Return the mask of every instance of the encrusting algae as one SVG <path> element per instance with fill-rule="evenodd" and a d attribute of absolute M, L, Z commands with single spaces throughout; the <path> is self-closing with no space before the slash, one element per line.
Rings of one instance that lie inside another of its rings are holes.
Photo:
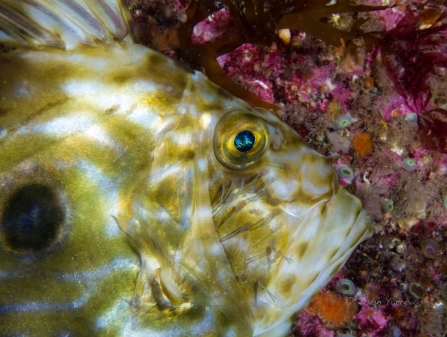
<path fill-rule="evenodd" d="M 200 72 L 193 72 L 159 53 L 132 43 L 126 19 L 128 10 L 114 0 L 32 1 L 0 0 L 0 37 L 3 52 L 0 56 L 0 190 L 0 335 L 71 336 L 285 336 L 290 328 L 294 314 L 300 311 L 343 265 L 357 245 L 372 235 L 371 221 L 358 199 L 342 188 L 329 162 L 313 150 L 289 127 L 268 111 L 252 107 L 210 82 Z"/>

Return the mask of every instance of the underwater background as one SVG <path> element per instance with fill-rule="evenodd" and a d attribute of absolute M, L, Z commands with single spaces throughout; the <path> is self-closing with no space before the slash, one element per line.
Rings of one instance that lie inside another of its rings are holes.
<path fill-rule="evenodd" d="M 343 185 L 361 200 L 375 221 L 375 235 L 357 248 L 346 265 L 297 317 L 289 336 L 347 337 L 352 336 L 447 336 L 447 240 L 447 5 L 444 0 L 382 1 L 260 0 L 242 1 L 220 0 L 126 0 L 131 10 L 136 41 L 177 59 L 188 67 L 202 71 L 213 81 L 239 97 L 255 105 L 270 109 L 295 129 L 312 147 L 331 161 Z"/>

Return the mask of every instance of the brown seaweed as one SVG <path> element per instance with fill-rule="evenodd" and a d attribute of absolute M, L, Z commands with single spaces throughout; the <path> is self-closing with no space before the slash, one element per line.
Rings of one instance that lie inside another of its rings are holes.
<path fill-rule="evenodd" d="M 221 0 L 220 2 L 212 0 L 191 0 L 186 9 L 186 20 L 177 26 L 178 44 L 178 52 L 182 59 L 194 68 L 204 71 L 210 80 L 217 84 L 238 97 L 258 106 L 277 111 L 277 106 L 263 101 L 253 93 L 231 80 L 220 67 L 217 61 L 218 57 L 234 50 L 243 44 L 248 43 L 265 46 L 270 46 L 278 29 L 287 29 L 296 30 L 310 34 L 324 41 L 330 45 L 337 46 L 363 36 L 367 50 L 371 50 L 377 39 L 369 33 L 365 33 L 361 28 L 366 19 L 357 19 L 349 31 L 340 30 L 324 22 L 324 19 L 334 14 L 377 11 L 391 7 L 389 6 L 373 6 L 355 5 L 349 0 L 340 0 L 334 4 L 329 5 L 327 0 L 232 0 Z M 194 27 L 200 22 L 224 7 L 230 12 L 235 29 L 212 40 L 199 45 L 191 42 Z"/>

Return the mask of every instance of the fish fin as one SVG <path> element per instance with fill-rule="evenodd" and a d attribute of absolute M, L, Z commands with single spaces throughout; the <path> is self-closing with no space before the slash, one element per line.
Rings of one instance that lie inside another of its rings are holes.
<path fill-rule="evenodd" d="M 57 1 L 45 0 L 0 0 L 0 43 L 9 46 L 25 46 L 29 47 L 40 46 L 50 46 L 65 49 L 73 49 L 80 45 L 95 45 L 103 43 L 109 44 L 118 41 L 130 39 L 129 29 L 130 13 L 120 0 L 61 0 Z"/>

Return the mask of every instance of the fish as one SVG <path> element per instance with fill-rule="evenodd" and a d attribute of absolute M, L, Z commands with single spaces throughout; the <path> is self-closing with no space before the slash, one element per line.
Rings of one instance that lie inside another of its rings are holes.
<path fill-rule="evenodd" d="M 286 336 L 296 316 L 342 267 L 357 246 L 372 235 L 373 222 L 358 199 L 341 186 L 329 161 L 308 146 L 294 130 L 269 111 L 253 107 L 210 82 L 201 72 L 191 70 L 158 52 L 133 42 L 128 7 L 115 0 L 0 0 L 0 336 L 239 336 Z"/>

